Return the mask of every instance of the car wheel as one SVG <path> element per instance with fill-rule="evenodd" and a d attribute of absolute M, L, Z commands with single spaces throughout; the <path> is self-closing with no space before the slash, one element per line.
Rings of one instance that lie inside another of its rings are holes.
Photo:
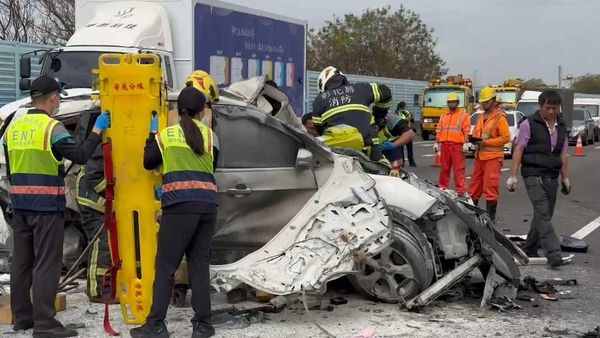
<path fill-rule="evenodd" d="M 412 299 L 431 284 L 433 268 L 428 269 L 425 255 L 420 247 L 416 238 L 409 232 L 399 226 L 395 226 L 393 232 L 393 242 L 378 254 L 366 260 L 362 268 L 362 273 L 349 276 L 349 280 L 358 292 L 372 299 L 388 303 L 397 303 L 400 299 L 399 292 L 404 299 Z M 413 279 L 417 283 L 406 283 L 408 278 Z"/>
<path fill-rule="evenodd" d="M 588 144 L 588 136 L 589 135 L 585 134 L 582 140 L 582 144 L 583 146 L 587 146 Z"/>
<path fill-rule="evenodd" d="M 594 140 L 596 141 L 600 141 L 600 131 L 598 130 L 596 130 L 594 134 Z"/>
<path fill-rule="evenodd" d="M 422 139 L 426 141 L 429 140 L 429 132 L 427 131 L 422 131 Z"/>
<path fill-rule="evenodd" d="M 595 138 L 594 132 L 593 131 L 590 139 L 589 144 L 592 145 L 594 144 Z"/>

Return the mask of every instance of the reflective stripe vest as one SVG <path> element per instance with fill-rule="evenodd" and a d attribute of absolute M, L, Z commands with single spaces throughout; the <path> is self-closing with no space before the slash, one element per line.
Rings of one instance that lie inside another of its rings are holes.
<path fill-rule="evenodd" d="M 168 127 L 163 130 L 156 136 L 163 160 L 162 208 L 185 202 L 201 202 L 217 204 L 217 187 L 214 179 L 212 131 L 199 121 L 193 120 L 202 133 L 205 153 L 201 155 L 196 154 L 187 144 L 183 130 L 179 124 Z"/>
<path fill-rule="evenodd" d="M 11 123 L 5 135 L 8 152 L 11 177 L 10 197 L 13 209 L 18 210 L 26 210 L 40 212 L 57 212 L 64 211 L 66 202 L 65 197 L 64 168 L 62 160 L 57 160 L 52 152 L 51 138 L 53 129 L 59 122 L 42 113 L 24 115 Z"/>
<path fill-rule="evenodd" d="M 462 109 L 458 109 L 453 112 L 447 112 L 442 115 L 438 123 L 436 131 L 436 138 L 437 142 L 451 142 L 463 144 L 468 136 L 470 131 L 470 119 L 467 113 Z"/>
<path fill-rule="evenodd" d="M 477 153 L 476 157 L 482 160 L 488 160 L 496 158 L 504 158 L 504 145 L 510 141 L 510 132 L 508 128 L 508 123 L 505 112 L 499 109 L 495 109 L 486 119 L 485 113 L 480 115 L 473 133 L 474 137 L 482 139 L 484 143 L 478 147 Z"/>

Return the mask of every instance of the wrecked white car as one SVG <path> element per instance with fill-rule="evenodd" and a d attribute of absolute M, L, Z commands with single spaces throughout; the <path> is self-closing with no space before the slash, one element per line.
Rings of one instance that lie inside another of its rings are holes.
<path fill-rule="evenodd" d="M 371 162 L 363 154 L 344 149 L 332 150 L 302 131 L 298 120 L 281 91 L 259 78 L 235 85 L 224 92 L 219 103 L 213 106 L 212 124 L 220 145 L 218 164 L 215 175 L 219 190 L 219 219 L 213 246 L 212 284 L 219 291 L 226 292 L 243 283 L 272 294 L 324 293 L 327 282 L 346 275 L 358 291 L 369 297 L 387 302 L 402 302 L 408 307 L 424 306 L 460 280 L 477 266 L 487 275 L 485 306 L 495 290 L 504 287 L 504 293 L 515 294 L 520 281 L 520 273 L 514 259 L 527 260 L 502 234 L 496 233 L 485 211 L 408 173 L 399 178 L 387 177 L 387 168 Z M 69 203 L 72 227 L 78 230 L 76 205 Z M 61 116 L 68 116 L 67 126 L 75 130 L 76 119 L 61 106 Z M 93 121 L 86 113 L 77 131 L 88 130 Z M 10 215 L 10 205 L 5 190 L 1 195 L 5 214 Z M 79 96 L 80 102 L 89 102 L 89 96 Z M 7 189 L 4 175 L 2 189 Z M 86 238 L 78 237 L 76 245 Z"/>

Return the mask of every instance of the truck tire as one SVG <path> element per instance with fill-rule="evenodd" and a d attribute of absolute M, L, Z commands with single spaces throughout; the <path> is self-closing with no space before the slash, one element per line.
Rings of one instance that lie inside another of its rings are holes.
<path fill-rule="evenodd" d="M 417 283 L 407 283 L 401 292 L 403 298 L 407 300 L 413 298 L 425 289 L 431 284 L 433 267 L 428 268 L 425 254 L 414 236 L 400 225 L 395 224 L 392 231 L 393 241 L 387 248 L 383 249 L 380 253 L 365 261 L 362 267 L 362 273 L 348 276 L 349 281 L 358 292 L 371 299 L 387 303 L 397 303 L 401 300 L 396 291 L 401 282 L 410 277 Z"/>
<path fill-rule="evenodd" d="M 422 131 L 422 139 L 426 141 L 430 139 L 429 138 L 430 135 L 428 131 Z"/>

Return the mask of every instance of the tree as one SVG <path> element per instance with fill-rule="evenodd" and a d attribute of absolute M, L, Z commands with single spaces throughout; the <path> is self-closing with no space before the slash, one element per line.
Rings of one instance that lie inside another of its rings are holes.
<path fill-rule="evenodd" d="M 441 76 L 447 73 L 445 63 L 435 49 L 437 41 L 432 37 L 434 30 L 423 23 L 419 15 L 407 9 L 401 5 L 397 11 L 392 12 L 390 5 L 379 9 L 366 9 L 360 17 L 352 14 L 346 14 L 343 19 L 335 17 L 333 21 L 327 21 L 323 27 L 317 31 L 311 29 L 309 33 L 308 60 L 308 69 L 320 70 L 330 65 L 338 67 L 341 71 L 353 74 L 425 80 Z"/>
<path fill-rule="evenodd" d="M 533 78 L 524 82 L 523 85 L 525 89 L 540 88 L 548 87 L 543 81 L 542 79 L 537 78 Z"/>
<path fill-rule="evenodd" d="M 589 73 L 584 75 L 577 77 L 572 84 L 571 87 L 576 92 L 591 94 L 600 94 L 600 74 L 591 74 Z"/>
<path fill-rule="evenodd" d="M 74 7 L 74 0 L 0 0 L 0 39 L 14 41 L 34 43 L 53 44 L 64 44 L 73 33 L 75 28 Z"/>

